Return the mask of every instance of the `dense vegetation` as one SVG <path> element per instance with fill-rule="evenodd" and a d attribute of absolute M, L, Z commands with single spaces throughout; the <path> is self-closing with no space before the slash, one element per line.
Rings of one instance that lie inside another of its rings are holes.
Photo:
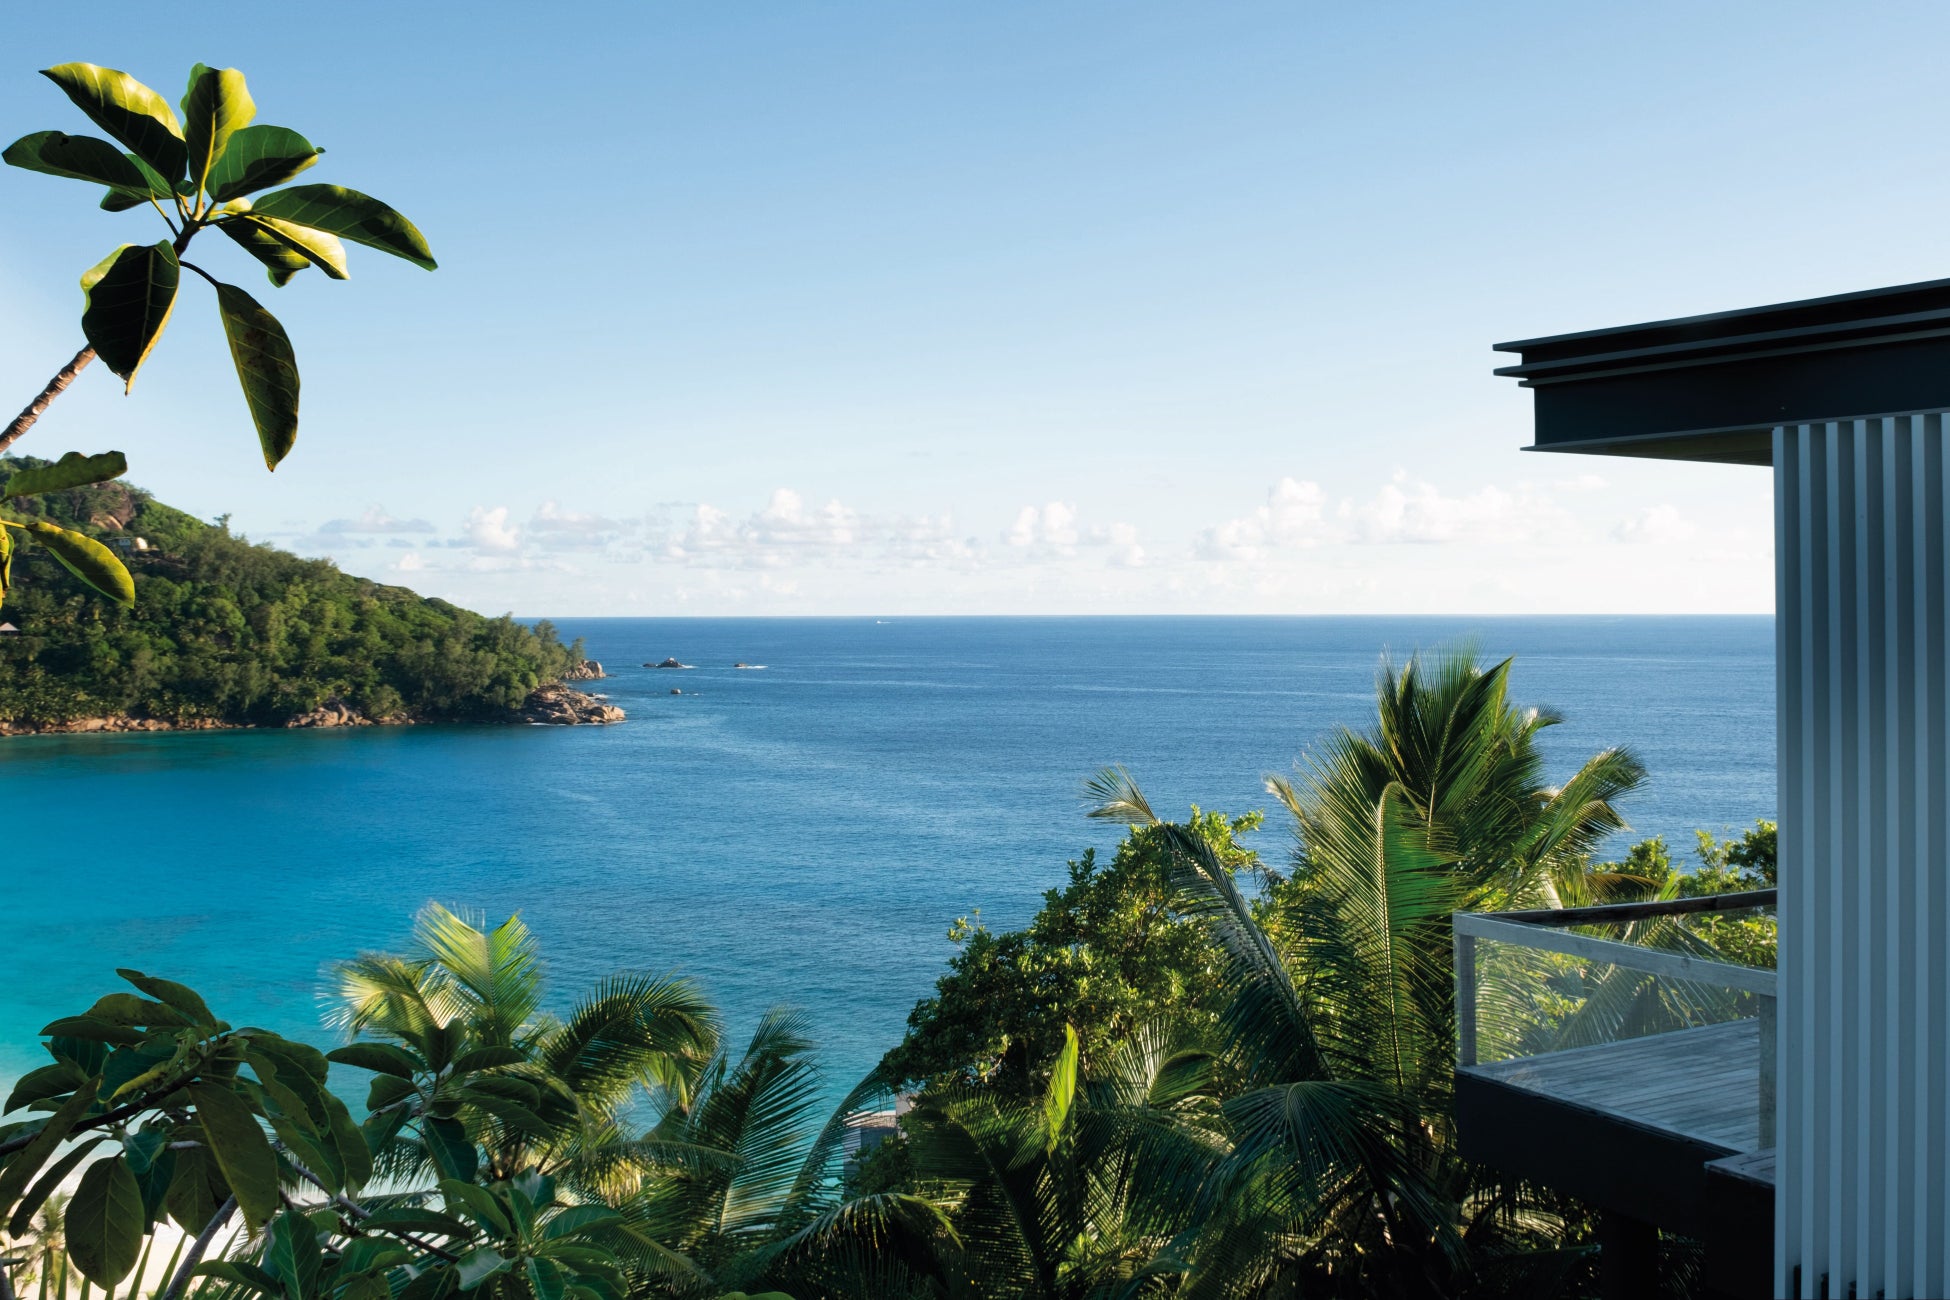
<path fill-rule="evenodd" d="M 1296 780 L 1269 782 L 1295 833 L 1291 858 L 1274 870 L 1237 840 L 1260 822 L 1207 811 L 1166 823 L 1121 770 L 1093 782 L 1096 814 L 1130 826 L 1108 867 L 1087 853 L 1023 931 L 957 923 L 958 952 L 899 1046 L 826 1118 L 803 1019 L 779 1008 L 738 1043 L 690 983 L 627 971 L 601 982 L 558 1017 L 545 1012 L 540 956 L 517 918 L 491 928 L 430 905 L 408 954 L 366 954 L 338 968 L 332 999 L 345 1044 L 325 1054 L 253 1029 L 231 1029 L 182 986 L 125 971 L 134 986 L 44 1030 L 51 1063 L 18 1083 L 0 1129 L 0 1208 L 24 1282 L 82 1274 L 110 1294 L 205 1300 L 649 1300 L 994 1298 L 1592 1296 L 1599 1253 L 1594 1215 L 1574 1201 L 1461 1160 L 1449 1098 L 1456 1044 L 1449 918 L 1459 908 L 1545 907 L 1740 889 L 1772 881 L 1775 841 L 1770 823 L 1728 842 L 1701 837 L 1702 872 L 1677 875 L 1662 841 L 1642 841 L 1619 863 L 1592 860 L 1644 773 L 1629 753 L 1600 752 L 1562 784 L 1546 784 L 1535 738 L 1555 719 L 1509 705 L 1507 663 L 1486 670 L 1460 657 L 1383 674 L 1376 727 L 1330 736 Z M 1519 1033 L 1564 1042 L 1622 1007 L 1649 1029 L 1699 1008 L 1666 1000 L 1632 973 L 1547 955 L 1536 1000 L 1513 1003 Z M 897 1134 L 851 1160 L 847 1136 L 905 1095 Z M 162 1219 L 201 1237 L 212 1258 L 183 1243 L 141 1282 Z M 1687 1293 L 1693 1252 L 1667 1242 L 1669 1292 Z M 1704 932 L 1650 929 L 1639 937 L 1710 953 Z M 1743 928 L 1725 936 L 1758 957 L 1768 935 Z M 93 1154 L 71 1199 L 56 1189 Z M 340 1101 L 364 1092 L 362 1121 Z"/>
<path fill-rule="evenodd" d="M 582 658 L 580 644 L 564 647 L 546 623 L 531 630 L 507 617 L 487 618 L 438 600 L 342 573 L 328 561 L 308 560 L 234 536 L 224 524 L 207 525 L 118 481 L 14 500 L 0 515 L 23 521 L 43 519 L 117 546 L 143 537 L 151 550 L 117 549 L 135 575 L 138 599 L 128 609 L 102 600 L 40 548 L 16 553 L 5 617 L 20 633 L 0 636 L 0 721 L 34 724 L 123 714 L 180 723 L 280 724 L 335 699 L 370 718 L 471 719 L 500 717 Z M 0 459 L 0 474 L 46 464 L 31 458 Z"/>

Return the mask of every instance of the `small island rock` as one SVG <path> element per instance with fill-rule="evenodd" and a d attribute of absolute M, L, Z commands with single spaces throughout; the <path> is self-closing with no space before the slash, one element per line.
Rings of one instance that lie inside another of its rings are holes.
<path fill-rule="evenodd" d="M 608 677 L 601 662 L 590 659 L 586 659 L 564 671 L 561 681 L 599 680 Z"/>

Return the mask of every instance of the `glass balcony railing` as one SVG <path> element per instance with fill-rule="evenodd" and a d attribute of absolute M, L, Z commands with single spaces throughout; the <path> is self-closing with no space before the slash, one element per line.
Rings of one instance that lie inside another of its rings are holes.
<path fill-rule="evenodd" d="M 1458 1069 L 1484 1079 L 1743 1153 L 1773 1146 L 1775 1057 L 1774 889 L 1687 899 L 1522 912 L 1457 914 L 1454 919 L 1458 1030 Z"/>

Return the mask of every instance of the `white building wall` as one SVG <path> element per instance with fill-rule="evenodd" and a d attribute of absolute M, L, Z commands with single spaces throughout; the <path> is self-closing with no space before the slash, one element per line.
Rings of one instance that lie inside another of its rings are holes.
<path fill-rule="evenodd" d="M 1944 413 L 1786 426 L 1775 431 L 1781 934 L 1776 1295 L 1805 1297 L 1950 1296 L 1947 1079 L 1950 1075 L 1950 823 L 1950 658 L 1947 654 Z"/>

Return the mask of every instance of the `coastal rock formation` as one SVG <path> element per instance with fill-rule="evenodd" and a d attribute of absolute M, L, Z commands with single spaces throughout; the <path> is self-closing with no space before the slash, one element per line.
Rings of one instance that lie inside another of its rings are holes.
<path fill-rule="evenodd" d="M 600 680 L 608 677 L 601 662 L 590 659 L 585 659 L 564 672 L 561 680 L 568 681 Z"/>
<path fill-rule="evenodd" d="M 643 666 L 647 668 L 666 669 L 688 669 L 693 665 L 685 664 L 674 657 L 670 657 L 659 663 L 653 663 L 645 662 Z"/>
<path fill-rule="evenodd" d="M 326 700 L 313 710 L 290 718 L 283 725 L 287 728 L 308 728 L 371 725 L 374 721 L 338 697 L 334 696 Z"/>
<path fill-rule="evenodd" d="M 553 725 L 608 724 L 623 721 L 626 715 L 621 708 L 603 703 L 589 695 L 559 683 L 552 683 L 540 687 L 530 694 L 519 711 L 520 720 L 531 723 Z"/>
<path fill-rule="evenodd" d="M 191 719 L 180 722 L 117 715 L 42 722 L 28 721 L 0 720 L 0 736 L 33 734 L 150 732 L 180 730 L 222 729 L 227 725 L 214 719 Z"/>

